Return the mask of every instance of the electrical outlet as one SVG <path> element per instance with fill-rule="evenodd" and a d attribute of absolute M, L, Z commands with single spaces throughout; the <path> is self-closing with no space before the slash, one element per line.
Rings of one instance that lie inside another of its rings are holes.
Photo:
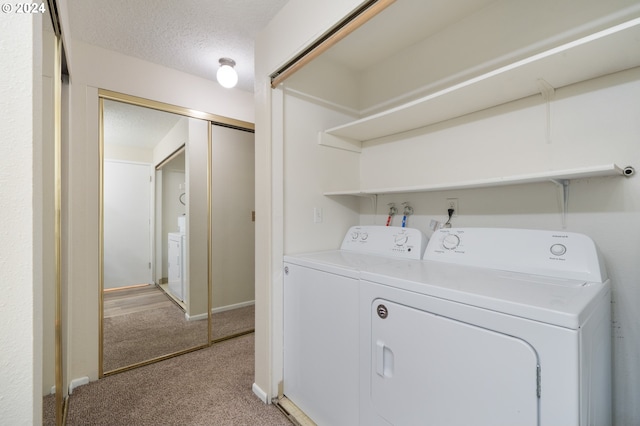
<path fill-rule="evenodd" d="M 454 212 L 453 217 L 457 217 L 459 213 L 458 200 L 457 198 L 449 198 L 447 199 L 446 200 L 446 210 L 450 209 L 454 209 Z"/>

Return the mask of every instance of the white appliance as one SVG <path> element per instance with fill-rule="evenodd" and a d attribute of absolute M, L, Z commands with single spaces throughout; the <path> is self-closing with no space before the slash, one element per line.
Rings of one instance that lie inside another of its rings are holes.
<path fill-rule="evenodd" d="M 296 255 L 284 256 L 284 347 L 283 394 L 318 425 L 357 425 L 359 421 L 358 397 L 359 387 L 358 367 L 359 363 L 358 327 L 359 272 L 372 266 L 400 259 L 421 259 L 427 240 L 424 234 L 416 229 L 392 227 L 368 226 L 351 227 L 343 239 L 341 250 L 335 250 Z"/>
<path fill-rule="evenodd" d="M 586 236 L 567 232 L 502 229 L 460 229 L 441 229 L 432 236 L 422 262 L 400 261 L 371 267 L 361 273 L 360 299 L 361 349 L 360 384 L 360 425 L 515 425 L 558 426 L 611 424 L 611 381 L 610 284 L 593 242 Z"/>
<path fill-rule="evenodd" d="M 178 224 L 179 232 L 168 233 L 168 284 L 169 290 L 179 301 L 184 301 L 186 294 L 186 225 L 185 216 L 183 215 L 178 217 Z"/>

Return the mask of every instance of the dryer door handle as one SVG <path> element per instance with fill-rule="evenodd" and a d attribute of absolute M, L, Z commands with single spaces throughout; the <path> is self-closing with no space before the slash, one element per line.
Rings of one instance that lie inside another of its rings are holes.
<path fill-rule="evenodd" d="M 389 378 L 393 376 L 394 362 L 394 358 L 393 351 L 381 341 L 376 341 L 376 373 L 382 377 Z"/>

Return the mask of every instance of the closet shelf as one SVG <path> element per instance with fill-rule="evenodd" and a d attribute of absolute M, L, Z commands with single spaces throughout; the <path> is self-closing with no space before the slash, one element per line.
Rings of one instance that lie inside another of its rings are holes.
<path fill-rule="evenodd" d="M 343 139 L 349 145 L 396 134 L 426 126 L 541 93 L 540 85 L 542 80 L 545 87 L 557 88 L 640 66 L 640 17 L 631 20 L 534 55 L 438 91 L 406 104 L 339 126 L 325 130 L 326 134 Z"/>
<path fill-rule="evenodd" d="M 566 182 L 573 179 L 578 179 L 591 177 L 614 176 L 623 176 L 627 175 L 624 169 L 615 164 L 609 164 L 589 167 L 545 172 L 468 181 L 428 185 L 424 185 L 388 188 L 378 188 L 325 192 L 324 196 L 361 196 L 366 197 L 375 195 L 441 191 L 490 187 L 545 182 L 552 182 L 556 184 L 561 184 L 566 187 Z"/>

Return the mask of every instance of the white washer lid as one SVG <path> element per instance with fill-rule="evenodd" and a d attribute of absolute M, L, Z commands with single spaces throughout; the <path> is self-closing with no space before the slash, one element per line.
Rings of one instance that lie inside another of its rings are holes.
<path fill-rule="evenodd" d="M 609 281 L 602 283 L 589 283 L 584 281 L 553 278 L 543 276 L 429 261 L 403 261 L 373 266 L 362 272 L 361 279 L 413 292 L 466 304 L 490 310 L 572 329 L 578 329 L 597 304 L 609 291 Z"/>
<path fill-rule="evenodd" d="M 284 262 L 294 264 L 345 276 L 355 278 L 359 278 L 359 272 L 372 266 L 390 262 L 395 260 L 387 257 L 376 255 L 340 250 L 324 251 L 284 256 Z"/>

